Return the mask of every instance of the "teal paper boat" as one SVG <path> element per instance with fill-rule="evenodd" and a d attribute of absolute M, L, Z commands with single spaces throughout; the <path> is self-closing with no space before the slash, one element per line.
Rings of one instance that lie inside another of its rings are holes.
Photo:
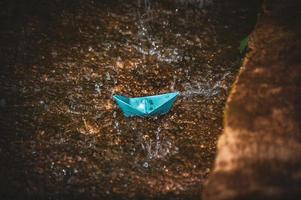
<path fill-rule="evenodd" d="M 179 94 L 179 92 L 175 92 L 173 93 L 168 93 L 159 95 L 142 97 L 130 98 L 120 95 L 114 95 L 113 97 L 123 112 L 126 117 L 136 116 L 145 117 L 160 115 L 162 115 L 168 113 L 174 103 L 176 99 Z"/>

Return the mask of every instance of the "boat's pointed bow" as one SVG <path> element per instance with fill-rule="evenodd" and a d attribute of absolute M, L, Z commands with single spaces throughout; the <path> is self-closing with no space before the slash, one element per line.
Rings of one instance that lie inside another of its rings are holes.
<path fill-rule="evenodd" d="M 177 92 L 170 93 L 170 99 L 176 98 L 180 93 L 179 91 L 175 91 Z"/>
<path fill-rule="evenodd" d="M 177 96 L 181 93 L 178 91 L 177 91 L 173 93 L 176 97 Z"/>

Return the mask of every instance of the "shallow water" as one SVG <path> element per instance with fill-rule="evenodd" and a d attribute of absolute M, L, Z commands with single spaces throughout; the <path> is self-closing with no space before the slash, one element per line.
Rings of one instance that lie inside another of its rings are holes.
<path fill-rule="evenodd" d="M 4 94 L 1 98 L 1 125 L 4 134 L 1 138 L 2 167 L 5 175 L 1 184 L 6 191 L 2 194 L 14 196 L 39 196 L 51 199 L 76 198 L 136 199 L 140 198 L 148 199 L 168 198 L 173 199 L 198 199 L 213 163 L 216 149 L 216 140 L 222 130 L 222 113 L 225 101 L 240 65 L 239 42 L 248 32 L 252 26 L 249 10 L 246 5 L 233 6 L 234 11 L 223 11 L 228 7 L 222 7 L 219 3 L 200 9 L 199 4 L 192 6 L 173 3 L 152 1 L 137 2 L 129 1 L 107 2 L 79 1 L 79 3 L 65 4 L 59 1 L 55 1 L 46 6 L 50 14 L 43 14 L 43 5 L 38 4 L 36 10 L 24 13 L 21 23 L 12 28 L 6 24 L 2 34 L 5 47 L 3 63 L 6 67 L 1 76 L 1 88 Z M 171 112 L 163 116 L 148 118 L 125 118 L 112 99 L 113 94 L 132 96 L 154 95 L 179 90 L 180 95 Z M 7 11 L 1 13 L 3 17 L 10 17 L 11 13 Z M 5 36 L 14 38 L 14 42 L 7 40 Z M 14 194 L 17 189 L 20 193 Z"/>

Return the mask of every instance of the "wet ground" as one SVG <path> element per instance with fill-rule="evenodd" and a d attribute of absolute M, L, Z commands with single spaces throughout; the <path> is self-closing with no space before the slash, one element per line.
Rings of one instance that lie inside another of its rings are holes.
<path fill-rule="evenodd" d="M 240 4 L 227 5 L 216 2 L 200 10 L 199 4 L 187 4 L 164 1 L 97 1 L 63 1 L 58 0 L 49 2 L 32 1 L 16 4 L 12 1 L 2 1 L 1 22 L 1 93 L 0 104 L 1 114 L 0 161 L 1 191 L 2 199 L 32 198 L 53 199 L 199 199 L 202 188 L 211 169 L 215 155 L 216 141 L 222 130 L 223 106 L 240 65 L 239 42 L 251 31 L 256 15 L 254 5 Z M 173 91 L 180 91 L 180 95 L 171 112 L 163 116 L 148 118 L 125 118 L 112 99 L 113 94 L 132 96 L 154 95 Z"/>

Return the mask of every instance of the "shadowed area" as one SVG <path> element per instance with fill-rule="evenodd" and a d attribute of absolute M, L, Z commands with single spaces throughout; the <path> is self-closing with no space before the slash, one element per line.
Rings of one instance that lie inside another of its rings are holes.
<path fill-rule="evenodd" d="M 218 151 L 214 169 L 210 177 L 204 193 L 204 199 L 223 200 L 249 199 L 256 200 L 301 199 L 301 127 L 300 123 L 301 115 L 301 108 L 300 104 L 301 94 L 301 43 L 300 39 L 301 33 L 301 2 L 296 0 L 280 1 L 265 1 L 262 14 L 259 19 L 254 31 L 251 35 L 250 50 L 245 59 L 243 65 L 229 97 L 225 112 L 225 126 L 224 131 L 218 142 Z"/>

